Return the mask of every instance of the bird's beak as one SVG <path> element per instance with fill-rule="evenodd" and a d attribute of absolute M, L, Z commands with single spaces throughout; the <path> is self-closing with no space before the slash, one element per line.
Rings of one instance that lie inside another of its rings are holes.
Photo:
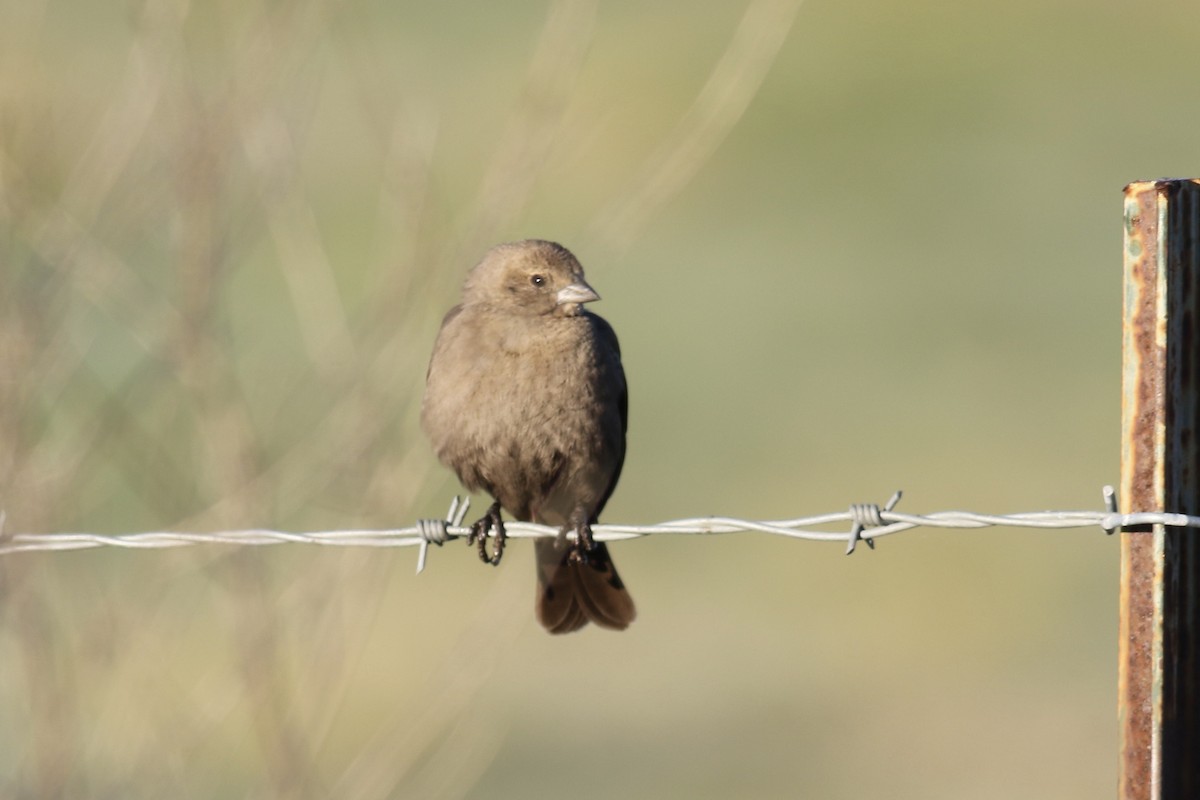
<path fill-rule="evenodd" d="M 579 280 L 559 290 L 556 296 L 557 305 L 580 304 L 596 301 L 601 299 L 599 294 L 583 280 Z"/>

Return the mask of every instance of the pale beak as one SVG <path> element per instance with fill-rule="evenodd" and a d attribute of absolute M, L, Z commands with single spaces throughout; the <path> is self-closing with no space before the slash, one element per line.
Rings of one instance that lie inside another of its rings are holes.
<path fill-rule="evenodd" d="M 559 290 L 556 296 L 557 305 L 580 304 L 596 301 L 601 299 L 598 293 L 583 280 L 579 280 Z"/>

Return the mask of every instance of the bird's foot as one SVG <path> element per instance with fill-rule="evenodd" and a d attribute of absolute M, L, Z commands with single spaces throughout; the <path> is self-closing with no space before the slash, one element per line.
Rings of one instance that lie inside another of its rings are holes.
<path fill-rule="evenodd" d="M 575 522 L 573 527 L 576 537 L 573 549 L 569 557 L 572 562 L 583 564 L 588 564 L 588 554 L 594 549 L 595 545 L 590 525 L 587 520 Z"/>
<path fill-rule="evenodd" d="M 503 553 L 507 537 L 502 517 L 500 502 L 493 503 L 484 516 L 473 524 L 467 537 L 468 545 L 475 544 L 480 558 L 483 562 L 494 566 L 499 564 Z M 488 554 L 487 541 L 489 531 L 494 531 L 493 536 L 495 541 L 493 553 Z"/>

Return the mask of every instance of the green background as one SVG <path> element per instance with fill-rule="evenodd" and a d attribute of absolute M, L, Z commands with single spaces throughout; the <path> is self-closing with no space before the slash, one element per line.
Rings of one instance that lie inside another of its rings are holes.
<path fill-rule="evenodd" d="M 632 394 L 628 460 L 606 521 L 649 522 L 711 514 L 769 519 L 840 510 L 905 490 L 901 511 L 1095 509 L 1118 472 L 1122 185 L 1135 179 L 1197 175 L 1200 4 L 1093 2 L 661 2 L 90 2 L 4 0 L 0 4 L 0 496 L 8 532 L 393 528 L 442 514 L 458 485 L 434 459 L 416 424 L 425 365 L 441 314 L 455 302 L 463 274 L 492 242 L 532 236 L 560 240 L 579 255 L 621 340 Z M 842 547 L 755 535 L 645 539 L 612 548 L 641 615 L 629 632 L 547 637 L 532 619 L 533 565 L 523 542 L 493 571 L 459 542 L 435 551 L 417 579 L 414 550 L 271 547 L 16 554 L 0 558 L 0 795 L 18 798 L 798 797 L 1095 798 L 1115 791 L 1117 541 L 1095 531 L 1000 530 L 911 531 L 846 559 Z"/>

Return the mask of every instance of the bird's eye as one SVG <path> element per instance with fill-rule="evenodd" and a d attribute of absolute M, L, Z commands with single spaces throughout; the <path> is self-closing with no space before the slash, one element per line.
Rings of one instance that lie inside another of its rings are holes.
<path fill-rule="evenodd" d="M 543 286 L 545 284 L 546 280 L 544 276 L 540 274 L 533 274 L 530 279 L 532 285 L 539 287 Z"/>

